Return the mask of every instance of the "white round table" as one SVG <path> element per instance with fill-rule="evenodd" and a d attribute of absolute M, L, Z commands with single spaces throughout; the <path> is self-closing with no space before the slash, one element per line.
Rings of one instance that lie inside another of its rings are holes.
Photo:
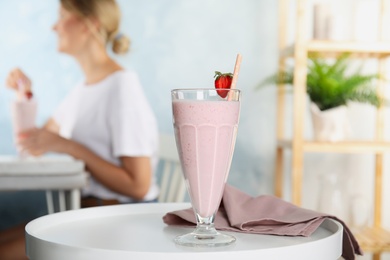
<path fill-rule="evenodd" d="M 58 191 L 58 210 L 63 211 L 70 209 L 80 209 L 80 191 L 87 183 L 89 174 L 85 172 L 85 166 L 84 162 L 75 159 L 69 156 L 59 155 L 53 156 L 31 157 L 23 158 L 12 156 L 0 156 L 0 191 L 31 190 L 46 190 L 46 200 L 49 213 L 54 213 L 56 208 L 53 198 L 53 191 Z"/>
<path fill-rule="evenodd" d="M 178 235 L 190 232 L 192 228 L 168 226 L 162 222 L 162 218 L 167 212 L 190 207 L 189 203 L 150 203 L 148 204 L 136 204 L 107 206 L 61 212 L 39 218 L 32 221 L 26 226 L 26 248 L 28 257 L 32 260 L 102 260 L 113 259 L 117 260 L 142 259 L 174 260 L 233 259 L 256 259 L 279 260 L 284 259 L 315 260 L 336 260 L 341 256 L 342 244 L 342 227 L 339 223 L 332 220 L 327 220 L 309 237 L 296 237 L 261 235 L 227 232 L 235 236 L 237 240 L 234 245 L 212 249 L 201 249 L 176 246 L 172 239 Z"/>

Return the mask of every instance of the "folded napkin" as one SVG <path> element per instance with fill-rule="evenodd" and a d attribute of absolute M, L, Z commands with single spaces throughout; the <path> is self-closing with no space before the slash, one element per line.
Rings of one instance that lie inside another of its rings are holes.
<path fill-rule="evenodd" d="M 294 236 L 310 236 L 321 224 L 327 218 L 331 218 L 341 223 L 344 227 L 342 256 L 347 260 L 355 260 L 355 254 L 363 255 L 357 241 L 345 223 L 336 217 L 298 207 L 294 205 L 273 196 L 265 195 L 254 198 L 229 185 L 226 185 L 223 196 L 222 202 L 215 219 L 215 228 L 220 230 L 259 234 Z M 170 225 L 193 226 L 196 222 L 192 208 L 171 212 L 166 214 L 162 219 L 166 224 Z"/>

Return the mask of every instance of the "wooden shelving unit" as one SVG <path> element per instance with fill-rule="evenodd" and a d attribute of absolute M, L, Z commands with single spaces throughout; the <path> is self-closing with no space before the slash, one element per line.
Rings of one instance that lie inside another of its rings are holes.
<path fill-rule="evenodd" d="M 390 142 L 384 140 L 384 107 L 377 108 L 375 138 L 371 141 L 320 142 L 304 140 L 303 136 L 304 114 L 306 106 L 306 86 L 307 58 L 312 54 L 316 53 L 326 57 L 334 57 L 346 52 L 350 53 L 352 58 L 373 58 L 378 60 L 378 74 L 385 74 L 385 61 L 390 55 L 390 43 L 382 41 L 383 37 L 383 18 L 390 1 L 386 0 L 379 0 L 381 4 L 379 36 L 378 41 L 373 43 L 320 41 L 316 40 L 306 40 L 306 34 L 307 16 L 306 12 L 307 6 L 306 0 L 296 0 L 296 19 L 295 42 L 292 46 L 287 46 L 287 19 L 289 11 L 289 0 L 279 0 L 279 68 L 284 70 L 287 59 L 294 59 L 293 116 L 293 136 L 291 140 L 286 139 L 284 133 L 286 126 L 284 122 L 285 116 L 285 91 L 283 87 L 278 87 L 277 101 L 278 105 L 277 116 L 277 147 L 275 171 L 275 195 L 283 197 L 283 176 L 284 153 L 287 149 L 291 150 L 292 156 L 291 174 L 292 196 L 292 202 L 297 205 L 301 205 L 301 199 L 303 172 L 304 154 L 317 152 L 328 153 L 370 153 L 375 155 L 374 190 L 374 221 L 373 226 L 360 231 L 355 234 L 364 251 L 373 253 L 373 260 L 379 260 L 381 253 L 386 251 L 390 252 L 390 232 L 382 228 L 382 187 L 383 165 L 383 154 L 390 151 Z M 382 95 L 384 90 L 383 82 L 378 85 L 378 93 Z"/>

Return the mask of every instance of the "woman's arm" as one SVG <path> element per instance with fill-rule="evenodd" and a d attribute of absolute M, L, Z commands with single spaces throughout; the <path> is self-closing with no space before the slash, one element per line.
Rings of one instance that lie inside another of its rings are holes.
<path fill-rule="evenodd" d="M 94 177 L 98 181 L 108 188 L 118 193 L 126 195 L 135 199 L 140 200 L 147 194 L 150 185 L 152 173 L 151 165 L 149 157 L 120 157 L 122 167 L 118 167 L 104 160 L 88 149 L 80 144 L 73 141 L 67 140 L 68 141 L 63 147 L 63 152 L 83 161 L 86 165 L 87 169 Z"/>
<path fill-rule="evenodd" d="M 120 157 L 121 168 L 105 160 L 84 146 L 72 140 L 66 139 L 58 135 L 58 127 L 54 120 L 49 120 L 47 124 L 41 129 L 34 129 L 21 134 L 22 138 L 19 144 L 32 155 L 40 155 L 47 152 L 54 152 L 67 154 L 81 160 L 85 163 L 87 170 L 97 180 L 102 184 L 113 191 L 133 198 L 140 201 L 148 192 L 151 180 L 152 170 L 149 157 Z"/>

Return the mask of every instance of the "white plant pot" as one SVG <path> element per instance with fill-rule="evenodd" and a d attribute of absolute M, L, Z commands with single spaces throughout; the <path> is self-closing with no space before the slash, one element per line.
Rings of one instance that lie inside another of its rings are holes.
<path fill-rule="evenodd" d="M 342 141 L 348 139 L 350 135 L 351 130 L 347 114 L 347 106 L 342 106 L 330 109 L 323 111 L 319 110 L 318 106 L 312 102 L 310 108 L 312 117 L 314 138 L 317 141 L 328 141 L 333 142 Z"/>

